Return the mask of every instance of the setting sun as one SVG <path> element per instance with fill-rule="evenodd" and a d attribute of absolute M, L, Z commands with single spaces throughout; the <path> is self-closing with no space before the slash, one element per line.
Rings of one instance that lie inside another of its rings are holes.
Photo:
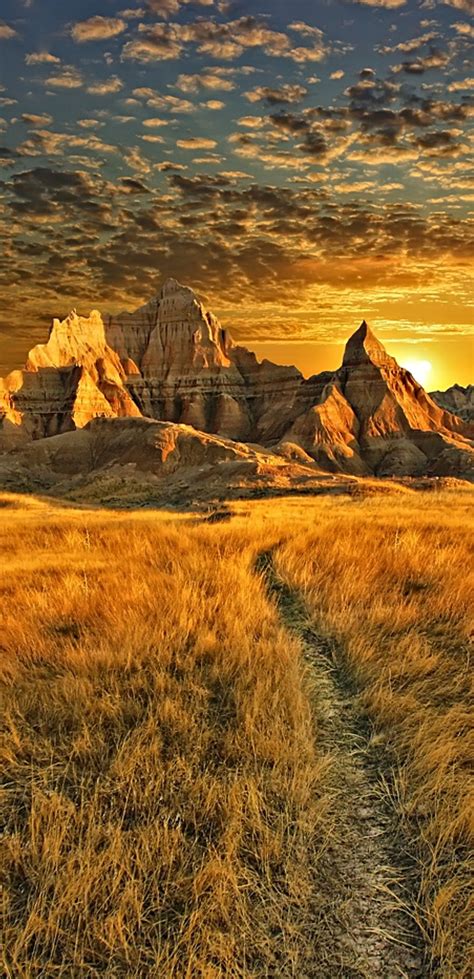
<path fill-rule="evenodd" d="M 427 384 L 432 370 L 432 364 L 429 360 L 409 359 L 411 360 L 402 361 L 401 365 L 411 373 L 415 379 L 419 383 L 425 388 Z"/>

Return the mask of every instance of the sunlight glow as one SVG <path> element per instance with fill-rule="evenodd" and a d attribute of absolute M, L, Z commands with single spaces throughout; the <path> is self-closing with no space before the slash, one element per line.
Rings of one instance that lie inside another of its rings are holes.
<path fill-rule="evenodd" d="M 410 372 L 418 383 L 425 387 L 432 370 L 432 365 L 430 361 L 424 360 L 410 359 L 402 362 L 401 365 Z"/>

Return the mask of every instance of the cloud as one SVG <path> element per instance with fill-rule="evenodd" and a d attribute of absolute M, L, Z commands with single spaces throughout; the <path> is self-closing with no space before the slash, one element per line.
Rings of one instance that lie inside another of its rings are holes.
<path fill-rule="evenodd" d="M 136 172 L 144 174 L 147 174 L 151 172 L 151 166 L 148 158 L 144 157 L 139 147 L 132 147 L 124 152 L 124 159 L 128 166 Z"/>
<path fill-rule="evenodd" d="M 204 149 L 214 149 L 217 145 L 217 141 L 206 137 L 190 137 L 182 139 L 178 139 L 176 145 L 183 149 L 189 150 Z"/>
<path fill-rule="evenodd" d="M 45 64 L 60 64 L 60 58 L 55 56 L 48 52 L 40 52 L 36 53 L 34 52 L 26 55 L 25 57 L 25 61 L 27 65 Z"/>
<path fill-rule="evenodd" d="M 147 0 L 147 7 L 150 12 L 158 14 L 165 18 L 173 14 L 179 13 L 181 7 L 191 2 L 193 2 L 200 6 L 209 7 L 213 6 L 214 0 Z"/>
<path fill-rule="evenodd" d="M 474 27 L 466 22 L 456 22 L 451 25 L 456 31 L 460 35 L 469 37 L 474 38 Z"/>
<path fill-rule="evenodd" d="M 468 77 L 462 80 L 458 80 L 451 82 L 448 86 L 448 91 L 452 92 L 455 91 L 460 91 L 472 89 L 474 88 L 474 77 Z"/>
<path fill-rule="evenodd" d="M 330 50 L 330 46 L 324 41 L 324 35 L 323 31 L 316 27 L 308 25 L 304 22 L 294 22 L 289 25 L 289 29 L 302 35 L 310 39 L 313 45 L 311 48 L 301 47 L 293 47 L 290 56 L 296 63 L 314 62 L 318 62 L 324 59 Z"/>
<path fill-rule="evenodd" d="M 318 39 L 323 37 L 323 31 L 316 27 L 309 25 L 304 22 L 293 22 L 288 25 L 289 29 L 302 34 L 302 35 Z"/>
<path fill-rule="evenodd" d="M 324 165 L 342 155 L 355 137 L 345 135 L 344 130 L 347 123 L 332 119 L 320 120 L 315 119 L 316 110 L 306 110 L 299 115 L 285 110 L 271 115 L 267 121 L 272 128 L 264 129 L 260 128 L 256 131 L 234 133 L 228 139 L 236 156 L 260 161 L 266 168 L 272 169 L 276 167 L 298 170 L 300 176 L 309 167 L 316 164 Z"/>
<path fill-rule="evenodd" d="M 313 48 L 297 47 L 292 48 L 291 53 L 287 56 L 299 64 L 303 64 L 309 62 L 319 62 L 325 59 L 328 52 L 327 48 L 323 46 L 314 46 Z"/>
<path fill-rule="evenodd" d="M 79 119 L 77 123 L 78 126 L 84 129 L 92 129 L 99 128 L 105 124 L 96 119 L 85 118 L 83 119 Z"/>
<path fill-rule="evenodd" d="M 112 154 L 118 152 L 117 146 L 103 142 L 94 134 L 83 136 L 79 134 L 70 134 L 38 129 L 31 132 L 30 138 L 17 147 L 17 151 L 20 156 L 32 157 L 39 156 L 60 156 L 72 148 L 78 148 L 101 153 Z"/>
<path fill-rule="evenodd" d="M 329 76 L 331 80 L 336 80 L 341 79 L 344 77 L 345 73 L 342 69 L 338 69 L 338 70 L 332 72 Z"/>
<path fill-rule="evenodd" d="M 356 0 L 354 1 L 360 5 L 365 5 L 365 6 L 382 8 L 391 10 L 392 9 L 397 9 L 406 5 L 407 0 Z"/>
<path fill-rule="evenodd" d="M 225 103 L 219 100 L 208 100 L 205 102 L 201 103 L 201 107 L 206 108 L 210 110 L 215 111 L 221 110 L 225 108 Z"/>
<path fill-rule="evenodd" d="M 413 61 L 404 61 L 400 64 L 392 66 L 392 72 L 396 73 L 403 72 L 412 75 L 419 75 L 424 74 L 427 70 L 445 67 L 451 61 L 451 53 L 431 47 L 428 55 L 418 58 Z"/>
<path fill-rule="evenodd" d="M 103 81 L 94 82 L 87 86 L 87 93 L 95 95 L 104 95 L 116 93 L 123 89 L 123 82 L 116 76 L 111 76 L 111 77 Z"/>
<path fill-rule="evenodd" d="M 41 126 L 47 126 L 53 122 L 53 117 L 48 114 L 42 114 L 24 113 L 21 115 L 21 119 L 24 123 L 33 125 L 34 126 L 40 125 Z"/>
<path fill-rule="evenodd" d="M 145 17 L 147 12 L 144 7 L 139 7 L 137 8 L 129 8 L 119 11 L 118 13 L 120 17 L 126 20 L 135 19 L 141 19 Z"/>
<path fill-rule="evenodd" d="M 83 77 L 80 71 L 74 66 L 64 66 L 57 74 L 49 76 L 43 81 L 43 85 L 55 88 L 76 89 L 82 87 L 84 83 Z"/>
<path fill-rule="evenodd" d="M 196 93 L 201 90 L 230 91 L 234 90 L 236 86 L 234 81 L 228 77 L 224 77 L 219 69 L 205 70 L 198 74 L 180 74 L 175 84 L 177 88 L 186 93 Z"/>
<path fill-rule="evenodd" d="M 129 193 L 149 194 L 150 192 L 149 188 L 140 181 L 129 177 L 125 177 L 120 179 L 120 187 L 124 192 Z"/>
<path fill-rule="evenodd" d="M 12 39 L 18 36 L 17 31 L 5 23 L 0 23 L 0 40 L 7 40 Z"/>
<path fill-rule="evenodd" d="M 180 56 L 183 46 L 179 38 L 179 32 L 171 25 L 157 25 L 151 27 L 140 23 L 139 30 L 142 37 L 126 43 L 122 50 L 122 60 L 131 60 L 146 63 L 158 60 L 173 60 Z"/>
<path fill-rule="evenodd" d="M 142 125 L 149 128 L 158 128 L 169 125 L 169 120 L 155 117 L 156 118 L 150 118 L 143 120 Z"/>
<path fill-rule="evenodd" d="M 258 129 L 265 125 L 267 121 L 265 117 L 259 116 L 242 116 L 237 121 L 238 125 L 249 128 L 254 129 Z"/>
<path fill-rule="evenodd" d="M 320 61 L 331 48 L 325 45 L 320 30 L 298 23 L 298 30 L 304 30 L 312 41 L 312 47 L 296 47 L 288 35 L 270 28 L 267 23 L 249 15 L 223 23 L 212 20 L 199 19 L 187 24 L 169 22 L 152 25 L 141 23 L 138 28 L 139 37 L 125 44 L 122 53 L 122 58 L 144 62 L 177 59 L 188 44 L 196 45 L 198 53 L 221 60 L 231 60 L 239 57 L 248 49 L 259 48 L 268 56 L 290 58 L 296 62 Z"/>
<path fill-rule="evenodd" d="M 166 142 L 163 136 L 156 135 L 152 135 L 146 134 L 148 135 L 141 135 L 139 138 L 143 141 L 152 144 L 163 144 Z"/>
<path fill-rule="evenodd" d="M 411 53 L 420 49 L 419 48 L 433 40 L 438 36 L 436 31 L 430 31 L 416 37 L 402 41 L 394 45 L 382 45 L 377 48 L 378 53 L 384 54 L 388 54 L 396 52 Z"/>
<path fill-rule="evenodd" d="M 126 23 L 122 18 L 117 18 L 98 16 L 94 16 L 84 21 L 80 22 L 74 24 L 71 29 L 71 35 L 76 43 L 106 40 L 117 36 L 125 31 L 127 27 Z"/>
<path fill-rule="evenodd" d="M 463 148 L 459 143 L 458 138 L 461 134 L 461 130 L 436 130 L 427 132 L 417 136 L 414 141 L 416 145 L 429 154 L 440 155 L 455 156 L 462 152 Z"/>
<path fill-rule="evenodd" d="M 244 96 L 249 102 L 254 103 L 258 101 L 266 101 L 269 105 L 286 104 L 293 104 L 302 100 L 308 93 L 308 89 L 301 85 L 297 84 L 286 84 L 276 88 L 265 86 L 259 86 L 245 93 Z"/>
<path fill-rule="evenodd" d="M 251 175 L 243 171 L 238 171 L 234 170 L 232 171 L 222 171 L 217 174 L 217 178 L 224 180 L 229 180 L 232 182 L 239 181 L 243 179 L 251 179 Z"/>
<path fill-rule="evenodd" d="M 132 93 L 135 99 L 144 99 L 148 108 L 156 108 L 169 111 L 175 113 L 190 113 L 196 111 L 196 106 L 190 101 L 178 98 L 171 95 L 163 95 L 150 88 L 136 88 Z"/>
<path fill-rule="evenodd" d="M 345 182 L 340 182 L 332 185 L 333 189 L 340 193 L 346 194 L 353 193 L 359 193 L 374 189 L 377 185 L 375 181 L 351 181 Z M 402 185 L 398 184 L 395 186 L 399 187 Z"/>
<path fill-rule="evenodd" d="M 385 145 L 379 147 L 372 145 L 367 145 L 365 148 L 353 150 L 348 154 L 347 159 L 350 162 L 357 162 L 369 166 L 377 167 L 386 164 L 395 165 L 417 160 L 420 152 L 412 147 L 408 148 L 395 146 Z"/>
<path fill-rule="evenodd" d="M 443 3 L 452 7 L 459 10 L 472 14 L 474 13 L 474 0 L 443 0 Z"/>

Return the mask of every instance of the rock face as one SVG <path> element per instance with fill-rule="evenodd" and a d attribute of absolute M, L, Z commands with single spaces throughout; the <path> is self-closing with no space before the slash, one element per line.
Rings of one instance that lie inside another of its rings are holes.
<path fill-rule="evenodd" d="M 0 385 L 0 445 L 11 450 L 25 442 L 84 428 L 94 419 L 147 418 L 187 426 L 221 438 L 281 447 L 282 457 L 293 461 L 298 450 L 326 470 L 354 475 L 440 474 L 473 476 L 472 427 L 434 402 L 414 379 L 390 357 L 364 321 L 348 342 L 341 369 L 305 379 L 296 368 L 275 365 L 234 344 L 213 314 L 207 311 L 190 289 L 169 278 L 158 297 L 134 313 L 102 319 L 99 311 L 82 318 L 74 311 L 65 321 L 53 321 L 48 342 L 31 350 L 24 370 L 11 373 Z"/>
<path fill-rule="evenodd" d="M 466 422 L 474 422 L 474 385 L 469 385 L 466 387 L 456 384 L 444 391 L 437 391 L 431 392 L 430 397 L 442 408 L 456 415 Z"/>

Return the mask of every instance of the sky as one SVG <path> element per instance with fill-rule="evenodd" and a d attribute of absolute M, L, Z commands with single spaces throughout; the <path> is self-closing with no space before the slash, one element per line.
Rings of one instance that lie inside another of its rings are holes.
<path fill-rule="evenodd" d="M 278 362 L 295 363 L 306 375 L 339 366 L 345 341 L 364 317 L 399 362 L 422 368 L 428 389 L 474 381 L 472 246 L 473 173 L 469 137 L 474 68 L 472 53 L 474 0 L 167 0 L 53 0 L 2 0 L 0 11 L 0 375 L 22 364 L 30 347 L 46 339 L 52 317 L 99 308 L 103 313 L 135 308 L 152 298 L 169 275 L 193 287 L 239 342 Z"/>

